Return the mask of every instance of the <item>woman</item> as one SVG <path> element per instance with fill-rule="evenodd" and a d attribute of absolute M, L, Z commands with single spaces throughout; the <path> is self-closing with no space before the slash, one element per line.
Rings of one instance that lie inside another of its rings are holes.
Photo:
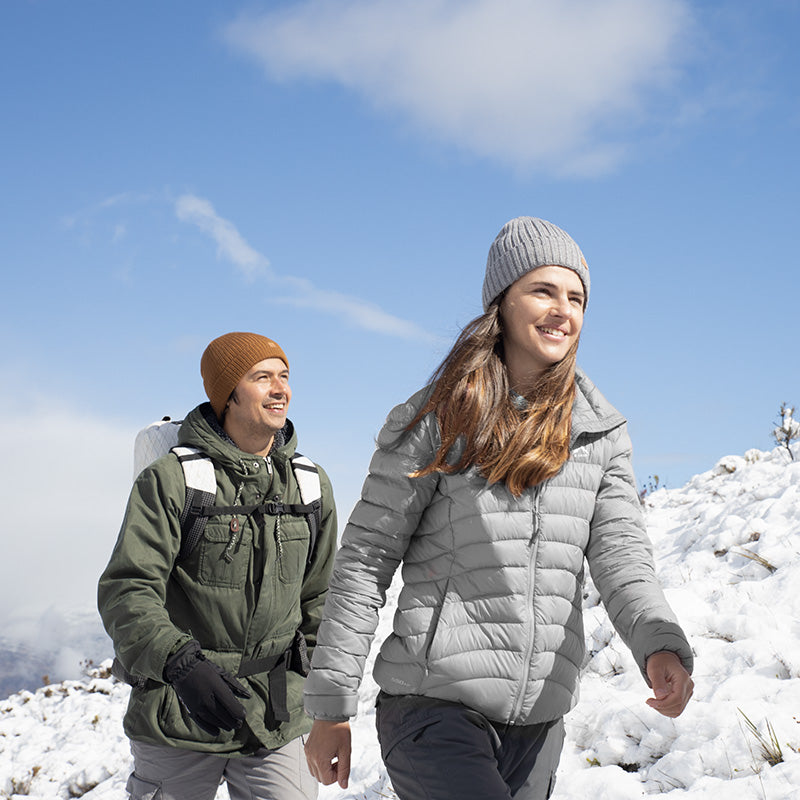
<path fill-rule="evenodd" d="M 506 223 L 490 248 L 483 291 L 484 314 L 466 326 L 429 386 L 392 411 L 380 435 L 363 492 L 344 533 L 305 690 L 306 711 L 316 720 L 305 748 L 311 771 L 322 783 L 347 785 L 350 757 L 349 717 L 357 711 L 357 691 L 386 590 L 401 560 L 403 581 L 392 633 L 383 644 L 373 672 L 381 690 L 375 715 L 382 755 L 395 790 L 402 800 L 459 798 L 536 800 L 550 797 L 564 736 L 563 717 L 575 704 L 584 648 L 582 597 L 585 559 L 614 626 L 631 650 L 655 696 L 646 702 L 666 716 L 679 716 L 692 693 L 692 651 L 658 585 L 631 466 L 631 448 L 624 420 L 574 364 L 589 291 L 589 270 L 577 244 L 559 227 L 538 218 L 522 217 Z"/>

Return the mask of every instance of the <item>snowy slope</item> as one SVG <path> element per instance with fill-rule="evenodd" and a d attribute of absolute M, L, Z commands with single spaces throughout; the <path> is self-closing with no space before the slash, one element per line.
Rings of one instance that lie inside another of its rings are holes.
<path fill-rule="evenodd" d="M 727 457 L 680 489 L 661 489 L 644 498 L 661 580 L 696 650 L 695 696 L 685 714 L 677 720 L 665 719 L 644 704 L 648 692 L 631 658 L 612 629 L 591 585 L 587 586 L 586 625 L 590 655 L 583 678 L 581 703 L 567 718 L 567 736 L 554 800 L 627 800 L 657 793 L 673 800 L 692 798 L 714 800 L 791 800 L 800 796 L 800 462 L 791 462 L 786 448 L 770 452 L 750 451 L 743 456 Z M 129 689 L 105 676 L 102 667 L 85 679 L 18 693 L 0 702 L 0 797 L 85 797 L 89 800 L 110 800 L 122 797 L 131 761 L 120 724 Z M 349 791 L 329 787 L 320 791 L 322 800 L 381 800 L 392 795 L 380 763 L 371 710 L 376 688 L 370 677 L 364 683 L 359 717 L 354 724 L 354 766 Z M 783 761 L 769 767 L 748 719 L 768 742 L 771 728 L 780 747 Z M 388 609 L 380 622 L 384 636 L 391 622 Z M 223 787 L 217 797 L 228 797 Z"/>

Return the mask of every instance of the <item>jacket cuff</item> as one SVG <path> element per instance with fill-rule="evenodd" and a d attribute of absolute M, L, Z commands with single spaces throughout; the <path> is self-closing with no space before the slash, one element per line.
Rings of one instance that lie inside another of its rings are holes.
<path fill-rule="evenodd" d="M 183 645 L 168 657 L 163 672 L 163 678 L 165 682 L 171 684 L 183 678 L 195 667 L 197 660 L 203 658 L 199 642 L 192 640 Z"/>
<path fill-rule="evenodd" d="M 675 623 L 663 621 L 642 624 L 642 630 L 637 630 L 636 639 L 643 644 L 632 649 L 643 677 L 649 687 L 650 683 L 646 671 L 646 663 L 648 658 L 655 653 L 664 651 L 673 652 L 678 656 L 687 672 L 692 673 L 694 664 L 694 654 L 684 633 L 680 626 Z"/>
<path fill-rule="evenodd" d="M 181 633 L 173 638 L 167 639 L 162 642 L 163 650 L 161 646 L 155 647 L 155 665 L 160 664 L 161 666 L 157 679 L 162 682 L 166 682 L 164 675 L 168 663 L 175 654 L 193 640 L 191 636 Z"/>
<path fill-rule="evenodd" d="M 356 716 L 358 708 L 358 696 L 324 695 L 310 695 L 306 694 L 304 700 L 306 714 L 313 719 L 332 721 L 346 721 L 350 718 Z"/>

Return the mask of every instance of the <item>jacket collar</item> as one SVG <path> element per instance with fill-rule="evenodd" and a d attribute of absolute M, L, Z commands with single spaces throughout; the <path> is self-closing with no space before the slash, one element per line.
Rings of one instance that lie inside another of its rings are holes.
<path fill-rule="evenodd" d="M 582 434 L 605 433 L 624 424 L 627 420 L 606 399 L 581 369 L 576 367 L 575 377 L 576 383 L 576 393 L 572 411 L 572 425 L 571 444 Z"/>

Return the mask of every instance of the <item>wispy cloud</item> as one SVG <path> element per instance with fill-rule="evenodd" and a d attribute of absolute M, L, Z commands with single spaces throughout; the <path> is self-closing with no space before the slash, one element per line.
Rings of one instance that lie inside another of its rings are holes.
<path fill-rule="evenodd" d="M 207 199 L 189 193 L 178 198 L 175 204 L 176 214 L 180 220 L 193 224 L 216 242 L 218 256 L 232 263 L 248 280 L 260 275 L 269 282 L 273 290 L 272 300 L 301 307 L 311 307 L 339 317 L 349 324 L 374 332 L 405 339 L 433 343 L 439 341 L 436 337 L 416 324 L 388 313 L 373 303 L 343 293 L 318 288 L 308 279 L 287 275 L 279 275 L 271 267 L 268 259 L 248 244 L 233 223 L 217 214 L 213 206 Z"/>
<path fill-rule="evenodd" d="M 363 329 L 404 339 L 438 343 L 437 337 L 425 331 L 414 323 L 388 313 L 375 304 L 336 291 L 316 289 L 310 282 L 300 279 L 286 279 L 300 292 L 294 296 L 278 297 L 278 301 L 301 307 L 313 308 L 335 314 Z"/>
<path fill-rule="evenodd" d="M 219 256 L 229 260 L 246 278 L 251 279 L 259 274 L 271 275 L 268 260 L 249 245 L 231 222 L 217 215 L 211 203 L 206 199 L 188 194 L 178 198 L 175 205 L 176 214 L 181 221 L 192 223 L 216 242 Z"/>
<path fill-rule="evenodd" d="M 272 80 L 304 79 L 332 80 L 362 95 L 377 107 L 399 114 L 424 133 L 514 166 L 560 172 L 595 173 L 611 169 L 623 157 L 626 142 L 676 77 L 678 54 L 686 53 L 685 35 L 691 24 L 687 0 L 404 0 L 305 0 L 283 9 L 239 17 L 225 28 L 225 38 L 237 49 L 257 58 Z"/>
<path fill-rule="evenodd" d="M 122 192 L 103 199 L 94 204 L 62 217 L 60 221 L 62 227 L 67 230 L 89 224 L 100 213 L 111 208 L 139 203 L 148 203 L 152 201 L 152 196 L 148 194 L 135 192 Z M 113 231 L 114 238 L 119 239 L 119 224 Z"/>

